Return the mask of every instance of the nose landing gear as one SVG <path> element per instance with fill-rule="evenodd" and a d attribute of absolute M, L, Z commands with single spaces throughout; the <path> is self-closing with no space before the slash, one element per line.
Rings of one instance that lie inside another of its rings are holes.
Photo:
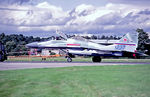
<path fill-rule="evenodd" d="M 71 57 L 67 56 L 67 62 L 72 62 L 72 58 Z"/>

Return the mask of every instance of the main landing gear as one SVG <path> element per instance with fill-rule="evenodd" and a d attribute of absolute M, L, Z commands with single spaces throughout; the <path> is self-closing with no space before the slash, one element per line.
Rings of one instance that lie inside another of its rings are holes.
<path fill-rule="evenodd" d="M 97 56 L 94 56 L 92 59 L 93 62 L 101 62 L 102 58 L 101 60 L 101 57 Z"/>
<path fill-rule="evenodd" d="M 1 51 L 0 52 L 0 62 L 2 62 L 6 60 L 7 60 L 7 58 L 6 54 Z"/>
<path fill-rule="evenodd" d="M 101 57 L 97 56 L 93 56 L 95 57 L 92 57 L 92 61 L 95 62 L 101 62 L 102 61 Z M 68 55 L 67 57 L 66 55 L 67 62 L 72 62 L 72 58 L 74 58 Z"/>

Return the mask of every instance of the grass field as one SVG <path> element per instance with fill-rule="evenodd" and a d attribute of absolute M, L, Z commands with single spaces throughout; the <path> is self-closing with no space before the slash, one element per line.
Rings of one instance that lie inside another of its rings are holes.
<path fill-rule="evenodd" d="M 34 69 L 18 70 L 4 71 L 0 71 L 0 97 L 149 97 L 150 95 L 150 65 L 134 65 L 130 66 L 103 66 L 81 67 L 76 67 L 58 68 L 54 68 Z"/>
<path fill-rule="evenodd" d="M 47 61 L 56 61 L 54 62 L 58 61 L 62 62 L 60 61 L 66 61 L 66 58 L 62 57 L 57 57 L 47 58 L 46 60 L 42 60 L 42 58 L 40 57 L 29 57 L 31 58 L 27 57 L 15 57 L 11 58 L 8 58 L 7 62 L 8 61 L 29 61 L 27 62 L 32 61 L 44 61 L 42 62 Z M 149 62 L 150 64 L 150 59 L 102 59 L 102 62 Z M 77 58 L 73 58 L 73 61 L 76 62 L 82 61 L 83 62 L 92 62 L 92 58 L 88 58 L 78 57 Z"/>

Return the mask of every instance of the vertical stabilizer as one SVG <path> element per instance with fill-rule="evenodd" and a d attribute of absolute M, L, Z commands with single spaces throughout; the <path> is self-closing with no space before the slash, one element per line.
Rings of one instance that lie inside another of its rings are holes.
<path fill-rule="evenodd" d="M 117 44 L 116 42 L 116 47 L 114 47 L 118 50 L 121 50 L 131 52 L 135 52 L 138 45 L 138 33 L 128 33 L 122 37 L 118 42 Z"/>

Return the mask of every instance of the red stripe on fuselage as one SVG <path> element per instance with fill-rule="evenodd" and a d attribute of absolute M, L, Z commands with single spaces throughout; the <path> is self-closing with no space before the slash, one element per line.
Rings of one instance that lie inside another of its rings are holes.
<path fill-rule="evenodd" d="M 67 46 L 80 46 L 80 44 L 67 44 Z"/>
<path fill-rule="evenodd" d="M 136 46 L 135 44 L 128 44 L 120 43 L 116 43 L 114 44 L 121 45 L 125 45 Z"/>

